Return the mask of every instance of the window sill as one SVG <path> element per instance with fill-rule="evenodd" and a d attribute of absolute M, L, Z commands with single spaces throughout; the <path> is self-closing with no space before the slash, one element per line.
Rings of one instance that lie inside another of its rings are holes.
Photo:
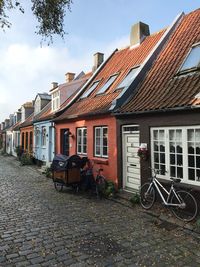
<path fill-rule="evenodd" d="M 94 162 L 96 164 L 109 165 L 109 160 L 106 158 L 92 158 L 92 159 Z"/>

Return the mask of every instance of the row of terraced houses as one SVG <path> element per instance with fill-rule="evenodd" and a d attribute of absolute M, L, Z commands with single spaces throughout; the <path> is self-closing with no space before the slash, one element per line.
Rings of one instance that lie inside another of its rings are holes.
<path fill-rule="evenodd" d="M 130 44 L 125 48 L 115 50 L 105 61 L 103 54 L 98 52 L 94 56 L 94 65 L 90 73 L 81 72 L 78 76 L 70 72 L 65 75 L 65 80 L 64 84 L 53 83 L 48 93 L 38 93 L 33 101 L 25 103 L 8 119 L 1 123 L 1 139 L 6 152 L 16 157 L 15 147 L 21 146 L 25 151 L 33 154 L 36 159 L 49 167 L 55 154 L 60 153 L 68 156 L 76 154 L 82 157 L 86 156 L 94 162 L 95 168 L 101 167 L 105 176 L 115 183 L 117 187 L 129 191 L 137 191 L 150 175 L 149 165 L 162 171 L 158 177 L 164 181 L 169 181 L 170 177 L 182 178 L 182 186 L 192 187 L 197 193 L 200 189 L 200 8 L 186 15 L 183 13 L 177 16 L 170 26 L 155 33 L 151 34 L 147 24 L 140 22 L 132 26 L 130 37 Z"/>

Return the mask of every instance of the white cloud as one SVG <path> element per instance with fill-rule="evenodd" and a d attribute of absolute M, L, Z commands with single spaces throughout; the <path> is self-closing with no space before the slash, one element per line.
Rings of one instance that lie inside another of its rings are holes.
<path fill-rule="evenodd" d="M 114 40 L 111 44 L 99 44 L 90 42 L 89 50 L 79 38 L 76 44 L 77 48 L 77 55 L 72 56 L 68 48 L 60 48 L 32 46 L 27 44 L 15 43 L 10 44 L 8 47 L 0 49 L 0 70 L 1 68 L 0 77 L 0 122 L 2 121 L 12 113 L 16 111 L 24 102 L 33 100 L 38 92 L 48 92 L 53 81 L 60 83 L 64 83 L 64 74 L 69 71 L 77 73 L 91 70 L 93 62 L 93 53 L 100 51 L 104 52 L 106 57 L 117 47 L 120 47 L 127 44 L 127 37 L 122 37 L 124 38 Z"/>

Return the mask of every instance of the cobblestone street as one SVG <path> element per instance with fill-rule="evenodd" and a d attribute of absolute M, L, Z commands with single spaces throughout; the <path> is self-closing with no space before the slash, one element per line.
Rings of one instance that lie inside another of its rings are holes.
<path fill-rule="evenodd" d="M 173 266 L 190 267 L 200 266 L 200 252 L 198 235 L 175 226 L 171 230 L 156 226 L 155 218 L 145 212 L 139 207 L 129 208 L 108 200 L 99 200 L 79 194 L 73 194 L 64 190 L 63 194 L 55 191 L 52 181 L 42 175 L 33 167 L 19 166 L 19 162 L 14 158 L 0 156 L 0 188 L 1 192 L 0 199 L 1 206 L 0 223 L 0 266 L 79 266 Z"/>

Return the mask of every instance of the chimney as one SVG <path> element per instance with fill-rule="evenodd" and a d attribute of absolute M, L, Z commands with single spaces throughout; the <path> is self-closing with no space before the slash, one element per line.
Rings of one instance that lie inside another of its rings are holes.
<path fill-rule="evenodd" d="M 71 82 L 73 79 L 74 81 L 75 73 L 72 73 L 68 72 L 65 74 L 65 79 L 66 83 Z"/>
<path fill-rule="evenodd" d="M 58 83 L 56 82 L 53 82 L 51 83 L 52 85 L 51 91 L 52 90 L 58 87 Z"/>
<path fill-rule="evenodd" d="M 98 52 L 94 54 L 94 65 L 92 69 L 93 72 L 103 63 L 104 59 L 104 54 L 99 52 Z"/>
<path fill-rule="evenodd" d="M 135 24 L 131 27 L 130 42 L 130 46 L 133 46 L 141 43 L 145 38 L 146 37 L 149 35 L 150 35 L 149 26 L 146 24 L 142 22 L 139 22 Z"/>

